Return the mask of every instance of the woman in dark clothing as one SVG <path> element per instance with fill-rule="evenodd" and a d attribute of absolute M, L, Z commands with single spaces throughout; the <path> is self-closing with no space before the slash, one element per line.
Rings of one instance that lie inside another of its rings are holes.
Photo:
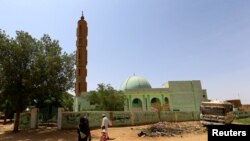
<path fill-rule="evenodd" d="M 79 127 L 77 131 L 78 131 L 78 141 L 91 141 L 91 135 L 89 126 L 89 122 L 87 118 L 80 118 L 80 120 Z"/>

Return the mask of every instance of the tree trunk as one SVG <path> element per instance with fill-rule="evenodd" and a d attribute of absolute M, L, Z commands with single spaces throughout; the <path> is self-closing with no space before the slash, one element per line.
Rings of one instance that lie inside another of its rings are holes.
<path fill-rule="evenodd" d="M 5 125 L 7 121 L 7 118 L 5 113 L 3 125 Z"/>
<path fill-rule="evenodd" d="M 20 111 L 17 111 L 16 114 L 14 124 L 14 128 L 13 132 L 17 132 L 19 127 Z"/>

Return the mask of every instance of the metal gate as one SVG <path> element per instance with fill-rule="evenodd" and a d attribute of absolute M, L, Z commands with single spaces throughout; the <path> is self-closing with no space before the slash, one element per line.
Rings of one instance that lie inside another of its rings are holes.
<path fill-rule="evenodd" d="M 59 107 L 51 106 L 46 106 L 48 107 L 39 108 L 38 115 L 38 127 L 56 127 L 57 125 L 58 108 Z"/>

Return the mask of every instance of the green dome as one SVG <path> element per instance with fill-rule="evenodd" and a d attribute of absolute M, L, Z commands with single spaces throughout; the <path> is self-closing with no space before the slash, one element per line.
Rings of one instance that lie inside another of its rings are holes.
<path fill-rule="evenodd" d="M 144 77 L 136 76 L 132 76 L 130 77 L 122 83 L 120 90 L 125 91 L 125 90 L 138 89 L 144 89 L 151 88 L 151 86 L 148 81 L 143 78 Z"/>

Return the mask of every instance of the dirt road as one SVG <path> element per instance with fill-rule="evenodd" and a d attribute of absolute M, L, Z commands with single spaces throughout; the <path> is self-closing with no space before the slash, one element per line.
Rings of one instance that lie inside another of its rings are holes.
<path fill-rule="evenodd" d="M 67 130 L 58 130 L 55 128 L 48 128 L 50 127 L 31 130 L 24 130 L 17 133 L 13 133 L 10 131 L 13 127 L 13 125 L 0 125 L 0 141 L 77 141 L 77 133 L 75 129 Z M 197 141 L 195 140 L 202 141 L 207 141 L 207 134 L 206 132 L 197 134 L 198 133 L 193 133 L 178 135 L 171 137 L 165 137 L 167 136 L 159 137 L 138 137 L 137 133 L 139 133 L 142 128 L 144 128 L 149 127 L 146 125 L 144 126 L 122 127 L 115 127 L 109 128 L 109 132 L 111 139 L 112 137 L 114 141 L 166 141 Z M 91 130 L 92 137 L 92 141 L 99 141 L 99 138 L 101 134 L 101 130 L 99 129 L 93 129 L 95 130 Z"/>

